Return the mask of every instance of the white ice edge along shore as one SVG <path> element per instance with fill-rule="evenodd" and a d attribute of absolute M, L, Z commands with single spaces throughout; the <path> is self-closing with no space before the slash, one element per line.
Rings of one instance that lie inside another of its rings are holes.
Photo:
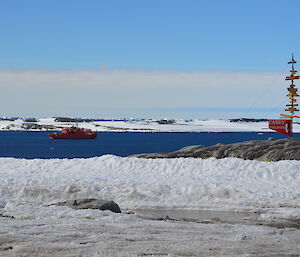
<path fill-rule="evenodd" d="M 50 203 L 63 200 L 75 199 L 88 197 L 112 200 L 119 204 L 122 209 L 149 208 L 178 209 L 200 209 L 242 211 L 263 211 L 262 218 L 285 218 L 290 217 L 299 218 L 300 180 L 300 161 L 265 162 L 245 160 L 234 158 L 217 159 L 213 158 L 205 159 L 184 158 L 170 159 L 143 159 L 107 155 L 99 157 L 84 159 L 50 159 L 46 160 L 38 159 L 30 160 L 10 158 L 0 158 L 0 211 L 9 214 L 24 216 L 34 215 L 35 209 Z"/>
<path fill-rule="evenodd" d="M 187 121 L 183 120 L 175 120 L 173 124 L 160 124 L 154 120 L 129 120 L 125 121 L 103 121 L 81 122 L 77 124 L 83 128 L 90 129 L 94 131 L 115 131 L 122 132 L 120 131 L 141 132 L 275 132 L 268 128 L 268 122 L 230 122 L 230 120 L 191 120 Z M 4 120 L 0 121 L 0 130 L 20 130 L 39 131 L 39 129 L 33 129 L 26 125 L 24 127 L 25 122 L 21 119 L 13 121 Z M 62 127 L 67 127 L 74 126 L 74 122 L 70 123 L 66 122 L 55 122 L 53 118 L 41 118 L 35 123 L 39 125 Z M 300 124 L 295 123 L 293 129 L 295 133 L 300 133 Z M 48 129 L 43 128 L 40 130 L 44 131 Z"/>

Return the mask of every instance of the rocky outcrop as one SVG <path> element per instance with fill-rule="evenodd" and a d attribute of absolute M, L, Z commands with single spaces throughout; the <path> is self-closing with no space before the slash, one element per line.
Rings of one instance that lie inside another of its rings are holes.
<path fill-rule="evenodd" d="M 116 203 L 112 201 L 102 200 L 90 198 L 85 198 L 87 199 L 82 199 L 70 200 L 62 202 L 54 203 L 47 206 L 49 206 L 53 205 L 60 206 L 66 206 L 70 207 L 74 209 L 94 209 L 105 210 L 109 210 L 116 213 L 121 213 L 121 211 L 119 207 Z"/>
<path fill-rule="evenodd" d="M 78 122 L 80 121 L 77 119 L 65 117 L 55 117 L 54 120 L 56 122 L 75 122 L 73 123 Z"/>
<path fill-rule="evenodd" d="M 175 120 L 168 120 L 162 119 L 164 120 L 158 120 L 157 123 L 160 124 L 174 124 L 175 122 Z"/>
<path fill-rule="evenodd" d="M 26 130 L 52 130 L 57 129 L 57 127 L 52 125 L 42 125 L 32 122 L 25 122 L 27 123 L 22 123 L 21 128 L 22 128 Z"/>
<path fill-rule="evenodd" d="M 159 153 L 141 154 L 135 155 L 132 157 L 147 158 L 179 158 L 181 157 L 186 158 L 190 157 L 197 158 L 204 158 L 202 159 L 213 157 L 218 158 L 233 157 L 251 160 L 269 161 L 290 160 L 300 160 L 300 138 L 289 138 L 287 139 L 283 139 L 275 140 L 271 139 L 262 141 L 260 140 L 243 142 L 239 143 L 229 144 L 219 144 L 211 146 L 205 147 L 200 145 L 190 146 L 186 147 L 174 152 L 166 153 Z"/>
<path fill-rule="evenodd" d="M 228 121 L 233 122 L 267 122 L 270 120 L 266 119 L 259 119 L 243 118 L 239 118 L 237 119 L 231 119 Z"/>

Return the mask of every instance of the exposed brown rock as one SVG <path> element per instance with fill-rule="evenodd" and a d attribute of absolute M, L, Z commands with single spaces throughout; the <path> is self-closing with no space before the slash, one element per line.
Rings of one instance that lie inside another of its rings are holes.
<path fill-rule="evenodd" d="M 143 158 L 179 158 L 181 157 L 186 158 L 190 157 L 197 158 L 204 158 L 202 159 L 213 157 L 220 159 L 220 158 L 233 157 L 251 160 L 269 161 L 292 160 L 300 160 L 300 138 L 288 138 L 286 139 L 273 140 L 271 139 L 267 140 L 263 140 L 248 141 L 239 143 L 229 144 L 219 144 L 211 146 L 205 147 L 200 145 L 190 146 L 185 147 L 179 150 L 174 152 L 164 153 L 158 153 L 142 154 L 134 155 L 134 157 Z"/>

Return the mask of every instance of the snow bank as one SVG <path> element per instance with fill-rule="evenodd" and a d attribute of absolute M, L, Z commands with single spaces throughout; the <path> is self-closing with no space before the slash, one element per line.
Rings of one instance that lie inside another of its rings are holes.
<path fill-rule="evenodd" d="M 121 209 L 140 208 L 169 208 L 205 209 L 256 210 L 262 208 L 286 208 L 285 214 L 288 214 L 288 208 L 299 207 L 300 191 L 300 161 L 287 161 L 271 162 L 247 161 L 235 158 L 216 159 L 212 158 L 206 160 L 189 158 L 167 159 L 149 159 L 127 158 L 106 155 L 100 157 L 85 159 L 53 159 L 45 160 L 37 159 L 31 160 L 8 158 L 0 158 L 0 207 L 15 205 L 19 205 L 23 203 L 35 205 L 46 204 L 57 201 L 89 197 L 113 200 L 120 205 Z"/>

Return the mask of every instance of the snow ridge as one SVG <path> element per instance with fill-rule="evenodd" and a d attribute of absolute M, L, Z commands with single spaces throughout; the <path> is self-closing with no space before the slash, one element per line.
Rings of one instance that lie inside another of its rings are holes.
<path fill-rule="evenodd" d="M 250 161 L 234 158 L 217 159 L 213 158 L 205 159 L 186 158 L 168 159 L 141 159 L 106 155 L 99 157 L 84 159 L 50 159 L 46 160 L 38 159 L 31 160 L 8 158 L 0 158 L 0 208 L 18 205 L 25 202 L 35 205 L 48 204 L 52 202 L 82 198 L 94 198 L 112 200 L 119 204 L 121 209 L 140 208 L 165 208 L 206 209 L 255 210 L 261 208 L 299 208 L 300 188 L 300 161 L 288 161 L 270 162 Z"/>

